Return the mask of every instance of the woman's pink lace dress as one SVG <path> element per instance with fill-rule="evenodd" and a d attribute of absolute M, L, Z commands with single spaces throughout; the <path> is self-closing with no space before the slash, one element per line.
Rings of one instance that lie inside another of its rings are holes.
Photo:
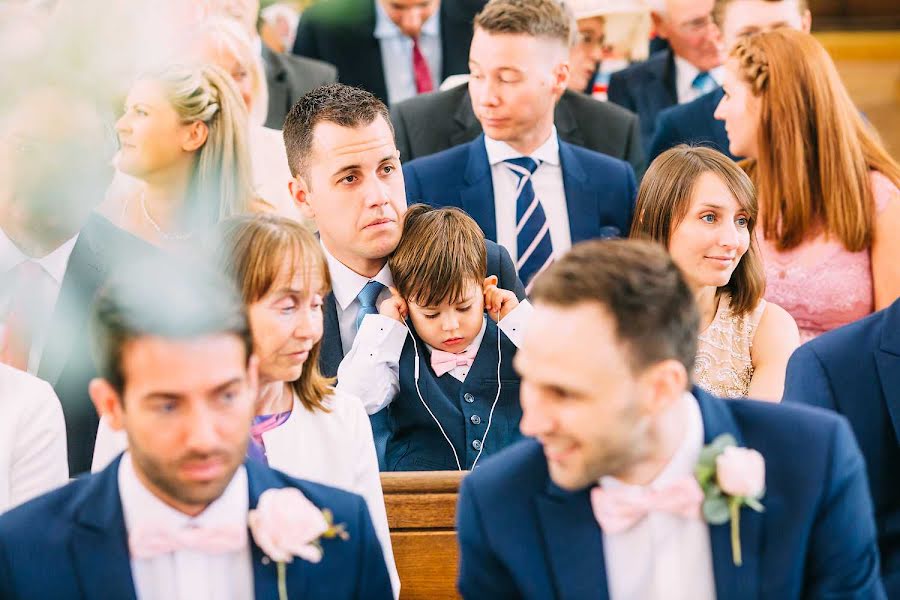
<path fill-rule="evenodd" d="M 873 312 L 874 302 L 870 251 L 850 252 L 838 241 L 827 238 L 823 234 L 788 251 L 778 251 L 772 243 L 760 237 L 758 241 L 764 262 L 767 280 L 765 298 L 785 309 L 795 320 L 799 328 L 801 344 L 825 332 L 857 320 Z M 887 177 L 877 172 L 871 172 L 871 179 L 877 214 L 881 213 L 890 203 L 900 201 L 900 192 Z"/>

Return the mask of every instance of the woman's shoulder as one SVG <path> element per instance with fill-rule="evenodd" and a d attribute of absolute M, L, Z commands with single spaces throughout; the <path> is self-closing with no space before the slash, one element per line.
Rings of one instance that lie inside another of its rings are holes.
<path fill-rule="evenodd" d="M 871 170 L 869 175 L 873 198 L 875 203 L 876 213 L 881 213 L 890 205 L 900 200 L 900 190 L 896 184 L 888 177 L 879 171 Z"/>
<path fill-rule="evenodd" d="M 322 405 L 327 410 L 317 410 L 313 412 L 320 418 L 332 421 L 338 421 L 342 423 L 355 423 L 369 420 L 361 401 L 358 397 L 343 390 L 331 388 L 329 394 L 323 398 Z"/>
<path fill-rule="evenodd" d="M 755 332 L 753 336 L 753 344 L 759 346 L 761 343 L 767 345 L 771 343 L 784 343 L 794 348 L 799 344 L 799 330 L 794 318 L 782 307 L 772 302 L 762 300 L 752 314 L 756 322 Z"/>

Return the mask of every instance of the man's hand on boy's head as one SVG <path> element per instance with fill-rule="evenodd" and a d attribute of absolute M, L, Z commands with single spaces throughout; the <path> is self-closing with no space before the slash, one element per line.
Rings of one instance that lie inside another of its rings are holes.
<path fill-rule="evenodd" d="M 492 275 L 486 278 L 483 285 L 484 295 L 484 307 L 492 319 L 496 322 L 500 321 L 518 306 L 519 302 L 514 292 L 497 287 L 498 278 Z"/>
<path fill-rule="evenodd" d="M 382 302 L 379 307 L 379 314 L 396 320 L 404 323 L 409 311 L 406 301 L 400 295 L 396 288 L 390 287 L 391 296 Z"/>

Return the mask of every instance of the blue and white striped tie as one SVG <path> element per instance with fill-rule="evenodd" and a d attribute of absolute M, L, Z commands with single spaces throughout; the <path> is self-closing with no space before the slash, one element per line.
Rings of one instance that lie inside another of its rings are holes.
<path fill-rule="evenodd" d="M 548 221 L 539 198 L 535 195 L 531 180 L 533 174 L 539 166 L 538 162 L 528 157 L 504 160 L 505 165 L 518 179 L 516 190 L 516 216 L 517 268 L 520 279 L 526 286 L 526 292 L 530 293 L 534 277 L 553 262 L 553 250 Z"/>

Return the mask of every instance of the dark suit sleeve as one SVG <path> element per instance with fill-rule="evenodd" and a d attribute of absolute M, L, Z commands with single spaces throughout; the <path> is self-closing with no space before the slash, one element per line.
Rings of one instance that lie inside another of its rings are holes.
<path fill-rule="evenodd" d="M 611 76 L 607 94 L 608 100 L 626 108 L 636 113 L 637 108 L 629 93 L 626 79 L 623 77 L 621 71 Z"/>
<path fill-rule="evenodd" d="M 864 461 L 849 425 L 842 418 L 834 428 L 830 454 L 830 466 L 819 508 L 810 538 L 803 598 L 813 599 L 873 600 L 886 598 L 880 577 L 879 559 L 872 503 L 867 482 Z"/>
<path fill-rule="evenodd" d="M 293 54 L 321 60 L 317 47 L 315 36 L 315 24 L 309 16 L 305 17 L 301 17 L 297 29 L 294 45 L 292 51 Z"/>
<path fill-rule="evenodd" d="M 395 142 L 397 148 L 400 152 L 400 162 L 412 160 L 411 149 L 411 144 L 407 130 L 407 128 L 403 114 L 398 105 L 395 105 L 390 112 L 392 123 L 394 128 Z"/>
<path fill-rule="evenodd" d="M 520 301 L 526 298 L 525 288 L 520 279 L 514 265 L 508 252 L 503 246 L 495 245 L 497 249 L 499 268 L 497 269 L 498 283 L 498 287 L 514 292 Z"/>
<path fill-rule="evenodd" d="M 644 173 L 649 163 L 645 156 L 641 141 L 640 130 L 640 119 L 636 114 L 627 133 L 627 141 L 625 159 L 633 168 L 635 174 L 638 180 L 642 179 Z"/>
<path fill-rule="evenodd" d="M 356 580 L 358 583 L 355 596 L 360 600 L 393 600 L 393 592 L 381 545 L 378 540 L 365 501 L 359 497 L 357 536 L 360 554 L 359 569 Z"/>
<path fill-rule="evenodd" d="M 807 344 L 799 347 L 792 355 L 787 366 L 784 391 L 782 401 L 806 404 L 832 410 L 837 410 L 836 404 L 828 376 L 821 361 L 811 346 Z"/>
<path fill-rule="evenodd" d="M 420 186 L 418 176 L 414 164 L 408 163 L 403 166 L 403 171 L 406 194 L 407 204 L 410 205 L 417 203 L 424 202 L 428 204 L 432 204 L 422 197 L 423 193 Z"/>
<path fill-rule="evenodd" d="M 7 548 L 0 537 L 0 598 L 7 600 L 16 600 L 19 596 L 14 592 L 13 575 L 11 571 L 7 554 Z"/>
<path fill-rule="evenodd" d="M 469 600 L 517 598 L 516 585 L 507 570 L 491 548 L 483 524 L 483 520 L 469 482 L 464 478 L 460 491 L 457 510 L 457 530 L 460 549 L 458 588 L 463 598 Z"/>
<path fill-rule="evenodd" d="M 677 129 L 668 110 L 661 112 L 658 117 L 654 135 L 651 141 L 648 156 L 648 164 L 652 162 L 660 154 L 684 141 L 685 140 L 679 140 L 676 131 Z"/>

